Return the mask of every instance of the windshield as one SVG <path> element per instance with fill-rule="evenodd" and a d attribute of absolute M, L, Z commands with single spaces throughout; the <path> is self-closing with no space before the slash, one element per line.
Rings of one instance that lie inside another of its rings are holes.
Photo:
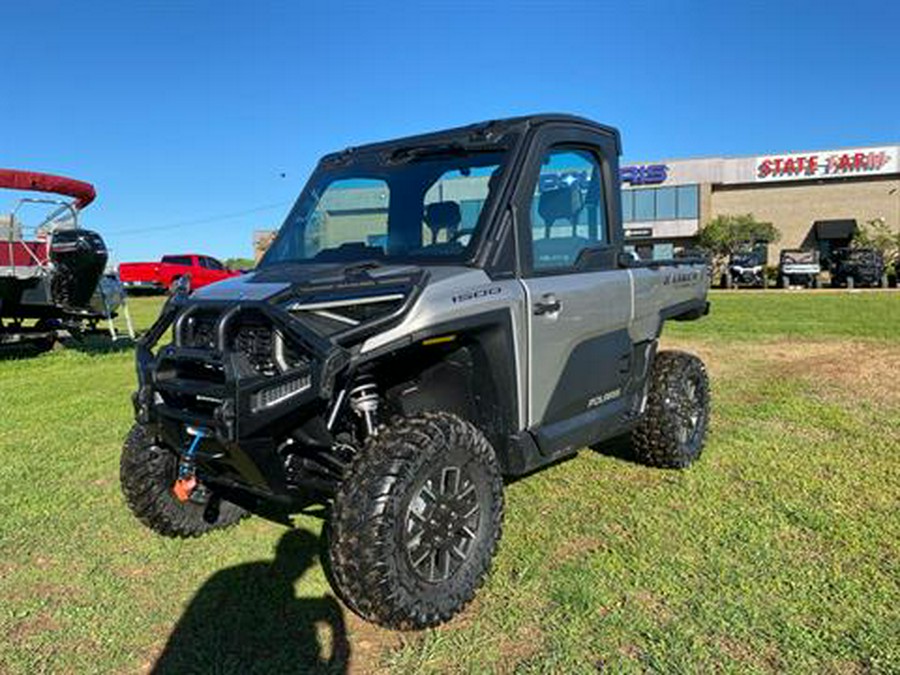
<path fill-rule="evenodd" d="M 818 262 L 817 255 L 815 251 L 786 250 L 781 252 L 781 263 L 804 264 L 814 264 Z"/>
<path fill-rule="evenodd" d="M 488 149 L 464 150 L 458 147 L 426 146 L 366 157 L 331 168 L 325 161 L 314 174 L 285 221 L 260 266 L 289 262 L 461 262 L 468 258 L 482 224 L 484 208 L 505 165 L 507 149 L 493 146 Z"/>
<path fill-rule="evenodd" d="M 759 256 L 754 253 L 741 253 L 734 256 L 732 260 L 732 264 L 744 267 L 753 267 L 761 265 L 762 263 Z"/>

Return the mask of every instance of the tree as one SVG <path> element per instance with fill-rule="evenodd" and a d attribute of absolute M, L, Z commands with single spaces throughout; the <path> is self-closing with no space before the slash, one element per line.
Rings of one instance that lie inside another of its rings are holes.
<path fill-rule="evenodd" d="M 729 215 L 721 214 L 708 222 L 698 231 L 698 246 L 712 256 L 713 264 L 717 271 L 722 269 L 730 256 L 742 250 L 751 249 L 761 243 L 774 243 L 780 239 L 780 232 L 772 223 L 757 221 L 752 214 Z"/>
<path fill-rule="evenodd" d="M 900 255 L 900 230 L 895 234 L 882 217 L 868 221 L 855 232 L 852 243 L 853 247 L 860 248 L 871 248 L 881 252 L 886 264 L 897 262 Z"/>
<path fill-rule="evenodd" d="M 237 257 L 239 258 L 228 258 L 224 261 L 224 265 L 230 270 L 249 270 L 255 267 L 255 262 L 251 259 Z"/>

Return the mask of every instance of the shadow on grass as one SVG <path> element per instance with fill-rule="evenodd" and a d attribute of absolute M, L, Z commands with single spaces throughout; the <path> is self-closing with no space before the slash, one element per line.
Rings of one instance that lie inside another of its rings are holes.
<path fill-rule="evenodd" d="M 611 457 L 636 464 L 640 464 L 635 456 L 631 440 L 631 435 L 627 433 L 591 446 L 591 449 L 603 455 Z"/>
<path fill-rule="evenodd" d="M 114 340 L 108 335 L 92 334 L 78 338 L 66 340 L 62 343 L 65 349 L 69 349 L 94 356 L 99 355 L 113 354 L 130 351 L 134 349 L 136 341 L 124 336 Z"/>
<path fill-rule="evenodd" d="M 95 333 L 76 338 L 67 338 L 62 340 L 35 338 L 28 338 L 19 343 L 0 345 L 0 362 L 5 361 L 35 358 L 47 352 L 58 350 L 70 350 L 94 356 L 101 356 L 132 351 L 141 333 L 136 334 L 135 341 L 125 336 L 114 340 L 106 333 Z"/>
<path fill-rule="evenodd" d="M 346 673 L 350 650 L 342 608 L 334 597 L 295 597 L 294 584 L 314 565 L 319 549 L 319 538 L 304 530 L 289 530 L 279 541 L 274 560 L 243 564 L 217 572 L 200 588 L 172 632 L 164 649 L 151 671 L 155 674 L 183 673 L 264 673 L 287 672 L 318 673 Z"/>

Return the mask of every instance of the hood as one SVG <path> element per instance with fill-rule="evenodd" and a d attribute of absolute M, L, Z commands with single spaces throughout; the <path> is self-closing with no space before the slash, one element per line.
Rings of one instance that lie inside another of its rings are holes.
<path fill-rule="evenodd" d="M 278 265 L 209 285 L 197 290 L 186 300 L 186 304 L 259 302 L 276 305 L 322 336 L 334 336 L 337 340 L 383 328 L 388 324 L 399 321 L 415 304 L 426 284 L 430 286 L 457 276 L 476 272 L 473 268 L 435 265 L 426 268 L 410 265 L 383 265 L 334 263 L 330 264 L 300 264 Z"/>
<path fill-rule="evenodd" d="M 261 301 L 293 289 L 296 295 L 301 296 L 314 292 L 318 295 L 331 292 L 345 297 L 348 292 L 386 285 L 408 285 L 422 275 L 421 268 L 409 265 L 387 265 L 365 266 L 361 263 L 331 263 L 327 264 L 291 264 L 275 265 L 208 285 L 194 292 L 191 297 L 203 301 L 238 301 L 242 300 Z"/>

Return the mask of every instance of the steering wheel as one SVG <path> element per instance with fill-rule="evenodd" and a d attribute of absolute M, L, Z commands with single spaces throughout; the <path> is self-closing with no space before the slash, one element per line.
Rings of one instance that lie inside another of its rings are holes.
<path fill-rule="evenodd" d="M 448 243 L 453 244 L 458 244 L 465 248 L 470 243 L 473 230 L 459 230 L 449 239 Z"/>

